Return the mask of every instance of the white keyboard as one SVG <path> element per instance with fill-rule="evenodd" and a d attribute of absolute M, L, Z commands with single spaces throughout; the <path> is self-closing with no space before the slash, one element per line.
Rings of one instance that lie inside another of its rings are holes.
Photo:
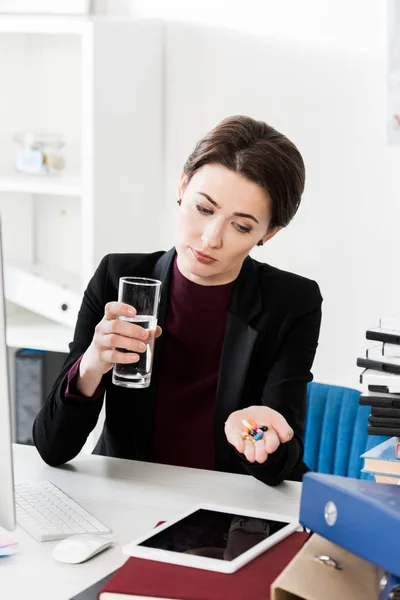
<path fill-rule="evenodd" d="M 53 484 L 47 481 L 42 481 L 26 484 L 16 484 L 15 489 L 16 511 L 18 524 L 37 540 L 41 542 L 62 539 L 74 534 L 83 533 L 106 534 L 112 531 Z"/>

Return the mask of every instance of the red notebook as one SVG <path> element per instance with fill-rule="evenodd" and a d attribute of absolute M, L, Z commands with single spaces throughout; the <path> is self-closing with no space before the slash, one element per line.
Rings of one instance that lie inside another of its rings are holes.
<path fill-rule="evenodd" d="M 295 532 L 234 573 L 230 574 L 225 574 L 188 567 L 175 565 L 133 557 L 129 558 L 100 591 L 98 595 L 99 600 L 165 599 L 170 600 L 248 600 L 252 598 L 259 600 L 270 600 L 270 587 L 272 583 L 300 549 L 308 538 L 309 534 L 301 532 Z"/>

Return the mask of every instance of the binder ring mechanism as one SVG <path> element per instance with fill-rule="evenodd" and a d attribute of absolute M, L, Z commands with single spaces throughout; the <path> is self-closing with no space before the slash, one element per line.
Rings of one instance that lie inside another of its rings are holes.
<path fill-rule="evenodd" d="M 324 565 L 335 569 L 336 570 L 342 570 L 342 568 L 337 561 L 326 555 L 321 555 L 317 556 L 313 556 L 314 560 Z"/>

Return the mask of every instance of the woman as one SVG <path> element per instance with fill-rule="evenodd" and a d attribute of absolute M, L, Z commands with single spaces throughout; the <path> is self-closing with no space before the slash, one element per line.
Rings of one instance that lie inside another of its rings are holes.
<path fill-rule="evenodd" d="M 184 166 L 179 188 L 179 213 L 176 246 L 169 251 L 150 254 L 115 254 L 104 257 L 85 292 L 68 358 L 34 425 L 34 441 L 45 462 L 56 466 L 76 457 L 96 423 L 107 391 L 105 426 L 94 453 L 117 457 L 249 474 L 272 486 L 288 478 L 299 480 L 306 469 L 301 459 L 307 382 L 312 379 L 310 371 L 318 343 L 322 298 L 315 282 L 256 261 L 248 256 L 254 246 L 265 244 L 296 215 L 304 187 L 305 173 L 302 157 L 291 141 L 268 125 L 241 115 L 223 120 L 198 143 Z M 129 306 L 116 302 L 120 276 L 151 277 L 163 281 L 151 385 L 144 389 L 128 389 L 111 384 L 112 364 L 138 361 L 146 334 L 141 327 L 117 318 L 131 315 Z M 250 418 L 269 429 L 256 444 L 242 439 L 242 420 Z M 132 352 L 118 352 L 118 347 Z"/>

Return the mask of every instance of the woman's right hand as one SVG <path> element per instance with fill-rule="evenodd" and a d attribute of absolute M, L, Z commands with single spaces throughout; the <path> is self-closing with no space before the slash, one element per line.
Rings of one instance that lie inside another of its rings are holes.
<path fill-rule="evenodd" d="M 96 327 L 92 342 L 84 354 L 80 363 L 78 387 L 84 395 L 91 396 L 99 384 L 102 376 L 113 368 L 114 363 L 125 364 L 132 364 L 139 361 L 140 354 L 146 350 L 146 342 L 153 333 L 137 324 L 121 319 L 121 317 L 132 318 L 136 315 L 135 307 L 119 302 L 110 302 L 105 305 L 105 313 L 103 318 Z M 158 325 L 155 334 L 156 339 L 163 332 Z"/>

